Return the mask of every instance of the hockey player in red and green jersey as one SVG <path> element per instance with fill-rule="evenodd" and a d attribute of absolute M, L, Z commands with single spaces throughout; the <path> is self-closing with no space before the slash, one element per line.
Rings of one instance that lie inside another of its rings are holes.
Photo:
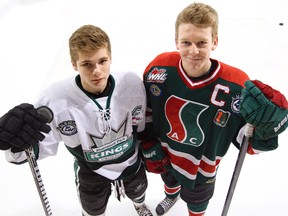
<path fill-rule="evenodd" d="M 143 155 L 145 159 L 146 169 L 151 172 L 160 173 L 165 185 L 165 198 L 156 208 L 157 215 L 163 215 L 171 208 L 180 197 L 186 202 L 190 216 L 203 216 L 210 200 L 213 195 L 216 175 L 219 164 L 232 143 L 239 147 L 243 138 L 246 122 L 256 127 L 247 152 L 253 154 L 276 149 L 278 145 L 278 134 L 284 131 L 287 126 L 288 104 L 285 98 L 281 93 L 258 81 L 250 81 L 248 76 L 241 70 L 209 57 L 211 52 L 216 49 L 218 42 L 218 21 L 217 12 L 210 6 L 200 3 L 194 3 L 185 8 L 178 16 L 176 22 L 176 46 L 179 51 L 162 53 L 155 58 L 146 68 L 143 78 L 146 89 L 147 101 L 145 139 L 141 144 Z"/>

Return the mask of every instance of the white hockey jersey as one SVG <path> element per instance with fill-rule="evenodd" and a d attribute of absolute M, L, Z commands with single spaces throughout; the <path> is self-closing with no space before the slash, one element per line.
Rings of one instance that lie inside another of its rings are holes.
<path fill-rule="evenodd" d="M 64 143 L 67 148 L 75 157 L 80 162 L 95 172 L 112 180 L 117 179 L 127 167 L 131 166 L 139 160 L 138 151 L 139 145 L 137 139 L 137 132 L 143 131 L 145 126 L 145 117 L 146 99 L 144 86 L 139 76 L 131 72 L 127 73 L 116 73 L 110 76 L 112 86 L 108 96 L 93 99 L 78 87 L 75 77 L 72 77 L 53 84 L 44 90 L 34 107 L 47 106 L 53 111 L 53 119 L 50 125 L 52 130 L 39 145 L 39 160 L 49 156 L 57 154 L 57 150 L 60 143 Z M 14 154 L 7 150 L 6 157 L 9 162 L 19 163 L 26 159 L 24 152 Z"/>

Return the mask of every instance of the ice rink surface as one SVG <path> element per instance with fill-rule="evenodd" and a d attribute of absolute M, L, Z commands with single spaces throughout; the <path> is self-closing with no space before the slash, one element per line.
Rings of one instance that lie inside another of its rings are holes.
<path fill-rule="evenodd" d="M 112 44 L 112 72 L 134 71 L 141 76 L 147 64 L 160 52 L 175 50 L 174 37 L 174 24 L 176 17 L 181 10 L 194 1 L 180 0 L 147 0 L 143 1 L 123 0 L 107 0 L 103 1 L 91 0 L 0 0 L 0 56 L 1 68 L 0 91 L 1 99 L 0 116 L 16 105 L 23 102 L 33 102 L 43 87 L 59 79 L 76 74 L 70 64 L 68 49 L 68 39 L 73 31 L 85 24 L 94 24 L 102 28 L 109 34 Z M 288 98 L 287 66 L 288 58 L 288 3 L 284 0 L 266 1 L 244 0 L 240 1 L 222 0 L 201 1 L 212 5 L 218 12 L 220 20 L 218 48 L 212 53 L 212 57 L 241 69 L 248 73 L 251 79 L 258 79 L 278 89 Z M 229 211 L 229 216 L 288 216 L 288 177 L 287 173 L 288 157 L 288 131 L 279 136 L 279 148 L 273 152 L 252 156 L 247 154 Z M 17 166 L 6 162 L 3 152 L 0 152 L 0 216 L 36 216 L 45 215 L 28 165 Z M 64 146 L 60 146 L 58 155 L 38 162 L 46 190 L 54 216 L 81 216 L 80 209 L 74 184 L 73 159 Z M 206 214 L 208 216 L 220 216 L 233 172 L 238 152 L 232 144 L 219 167 L 215 192 Z M 146 197 L 148 206 L 153 210 L 163 197 L 163 186 L 159 175 L 148 173 L 149 185 Z M 119 203 L 112 193 L 107 210 L 107 216 L 137 216 L 132 204 L 128 198 Z M 166 216 L 188 216 L 185 203 L 180 200 Z"/>

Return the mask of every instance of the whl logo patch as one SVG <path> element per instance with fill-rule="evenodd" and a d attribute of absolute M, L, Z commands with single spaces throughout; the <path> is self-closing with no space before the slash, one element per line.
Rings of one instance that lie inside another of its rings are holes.
<path fill-rule="evenodd" d="M 152 82 L 163 83 L 167 78 L 166 69 L 164 69 L 154 68 L 148 75 L 147 82 Z"/>

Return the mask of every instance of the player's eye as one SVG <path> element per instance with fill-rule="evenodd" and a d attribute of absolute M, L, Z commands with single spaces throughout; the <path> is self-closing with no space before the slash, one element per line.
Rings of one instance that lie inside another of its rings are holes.
<path fill-rule="evenodd" d="M 191 42 L 187 41 L 182 41 L 181 44 L 185 46 L 190 46 L 191 44 Z"/>
<path fill-rule="evenodd" d="M 207 42 L 205 41 L 201 41 L 197 43 L 197 47 L 200 48 L 206 46 Z"/>
<path fill-rule="evenodd" d="M 88 69 L 92 67 L 92 64 L 87 62 L 83 63 L 82 62 L 81 66 Z"/>
<path fill-rule="evenodd" d="M 102 59 L 99 61 L 99 65 L 100 63 L 101 65 L 108 61 L 107 59 Z"/>

